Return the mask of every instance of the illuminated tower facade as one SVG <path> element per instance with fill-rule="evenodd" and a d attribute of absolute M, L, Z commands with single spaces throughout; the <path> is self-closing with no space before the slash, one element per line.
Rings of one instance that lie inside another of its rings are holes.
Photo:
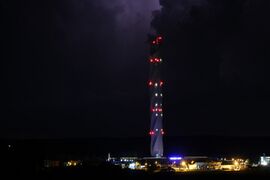
<path fill-rule="evenodd" d="M 163 40 L 161 36 L 156 36 L 152 38 L 150 42 L 151 44 L 149 61 L 150 65 L 150 77 L 149 81 L 150 97 L 150 112 L 151 120 L 150 131 L 149 133 L 151 137 L 151 156 L 158 157 L 162 157 L 163 155 L 163 136 L 164 134 L 162 122 L 163 120 L 163 108 L 162 101 L 163 97 L 162 90 L 164 83 L 162 79 L 161 78 L 161 71 L 162 59 L 160 56 L 160 47 L 162 43 L 162 39 Z"/>

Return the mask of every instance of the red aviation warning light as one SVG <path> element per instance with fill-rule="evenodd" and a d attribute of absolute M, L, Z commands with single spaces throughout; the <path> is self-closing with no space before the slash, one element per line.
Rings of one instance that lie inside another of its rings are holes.
<path fill-rule="evenodd" d="M 161 44 L 161 43 L 163 39 L 161 36 L 158 36 L 155 41 L 156 41 L 156 44 Z"/>
<path fill-rule="evenodd" d="M 155 134 L 154 131 L 151 130 L 149 133 L 149 135 L 154 135 Z"/>
<path fill-rule="evenodd" d="M 163 61 L 159 58 L 150 58 L 149 61 L 151 63 L 159 63 Z"/>
<path fill-rule="evenodd" d="M 158 82 L 160 83 L 156 82 L 150 81 L 148 83 L 149 86 L 153 86 L 154 85 L 156 87 L 161 86 L 159 87 L 163 86 L 164 82 L 162 81 Z"/>
<path fill-rule="evenodd" d="M 162 112 L 163 111 L 162 108 L 152 108 L 152 112 Z"/>
<path fill-rule="evenodd" d="M 153 46 L 154 45 L 158 45 L 162 43 L 163 37 L 162 36 L 158 36 L 155 38 L 156 39 L 152 41 Z"/>

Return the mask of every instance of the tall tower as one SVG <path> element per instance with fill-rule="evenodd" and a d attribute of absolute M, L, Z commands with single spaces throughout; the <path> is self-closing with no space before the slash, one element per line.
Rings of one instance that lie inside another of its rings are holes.
<path fill-rule="evenodd" d="M 151 137 L 151 156 L 158 157 L 162 157 L 163 155 L 163 136 L 164 134 L 162 122 L 163 118 L 163 113 L 162 98 L 163 100 L 162 88 L 164 83 L 161 78 L 161 71 L 162 59 L 160 56 L 160 46 L 163 40 L 161 36 L 154 36 L 151 40 L 150 42 L 151 44 L 149 61 L 150 65 L 150 77 L 149 81 L 150 97 L 150 112 L 151 120 L 150 131 L 149 133 Z"/>

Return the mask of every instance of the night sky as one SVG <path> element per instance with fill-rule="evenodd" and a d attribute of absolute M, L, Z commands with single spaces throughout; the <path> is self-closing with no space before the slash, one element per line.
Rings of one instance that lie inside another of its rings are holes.
<path fill-rule="evenodd" d="M 2 79 L 0 137 L 25 138 L 99 137 L 147 137 L 150 124 L 148 78 L 149 72 L 147 35 L 155 30 L 165 38 L 162 48 L 163 60 L 164 93 L 164 128 L 167 136 L 205 135 L 270 136 L 269 124 L 270 118 L 270 75 L 269 71 L 270 49 L 270 0 L 161 0 L 161 7 L 157 0 L 16 0 L 1 0 L 2 28 L 1 38 L 2 46 Z"/>

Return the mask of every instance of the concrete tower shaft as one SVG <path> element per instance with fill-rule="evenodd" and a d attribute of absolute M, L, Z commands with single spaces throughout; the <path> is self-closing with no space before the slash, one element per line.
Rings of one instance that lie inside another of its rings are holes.
<path fill-rule="evenodd" d="M 161 71 L 162 59 L 159 54 L 160 45 L 162 44 L 162 40 L 163 40 L 161 36 L 155 36 L 155 37 L 151 39 L 151 46 L 149 62 L 150 64 L 150 77 L 149 81 L 150 97 L 150 114 L 151 120 L 150 131 L 149 133 L 151 137 L 151 156 L 158 157 L 162 157 L 163 155 L 163 136 L 164 134 L 162 122 L 163 120 L 163 107 L 162 103 L 163 97 L 162 90 L 164 83 L 162 79 L 161 78 Z"/>

